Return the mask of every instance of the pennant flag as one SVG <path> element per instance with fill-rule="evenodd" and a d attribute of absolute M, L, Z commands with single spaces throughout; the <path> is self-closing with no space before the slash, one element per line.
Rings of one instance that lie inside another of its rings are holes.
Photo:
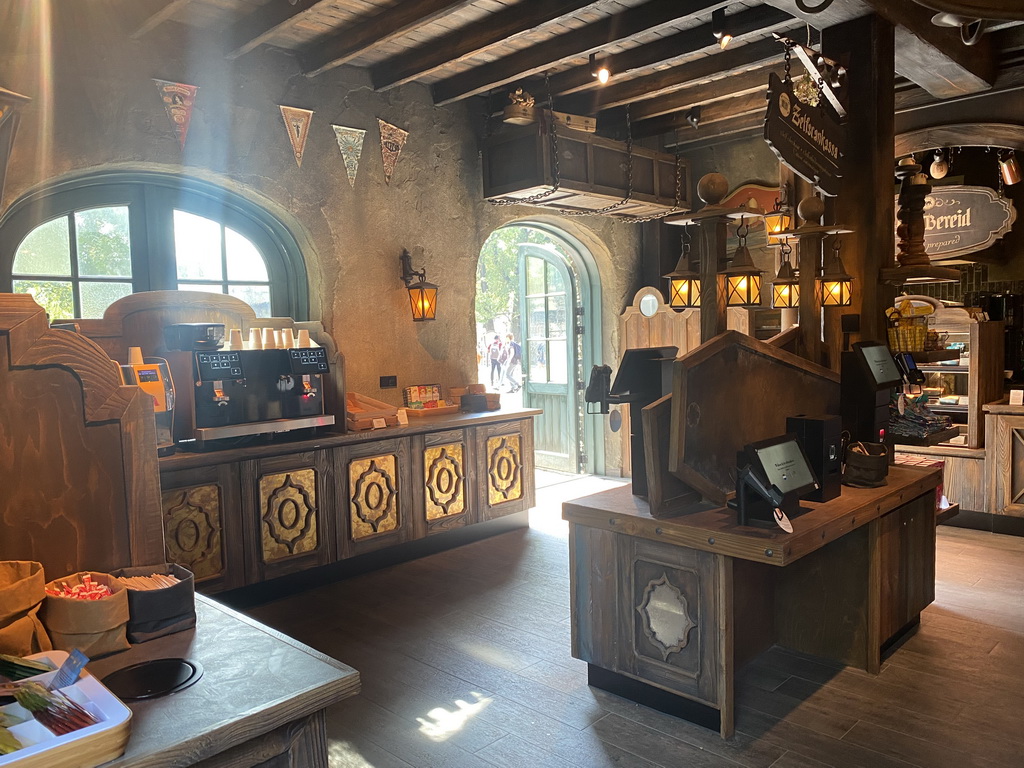
<path fill-rule="evenodd" d="M 409 133 L 378 118 L 381 137 L 381 145 L 384 168 L 385 182 L 389 185 L 390 179 Z"/>
<path fill-rule="evenodd" d="M 196 86 L 155 79 L 156 83 L 167 113 L 173 124 L 175 132 L 182 150 L 184 149 L 195 97 L 199 87 Z"/>
<path fill-rule="evenodd" d="M 345 165 L 350 185 L 353 189 L 362 149 L 365 130 L 345 127 L 332 124 Z"/>
<path fill-rule="evenodd" d="M 312 117 L 313 111 L 284 106 L 279 106 L 285 123 L 297 165 L 301 167 L 302 159 Z"/>

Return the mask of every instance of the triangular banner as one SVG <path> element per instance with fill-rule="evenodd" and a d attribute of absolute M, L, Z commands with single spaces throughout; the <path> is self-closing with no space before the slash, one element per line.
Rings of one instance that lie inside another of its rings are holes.
<path fill-rule="evenodd" d="M 408 132 L 386 122 L 378 118 L 381 137 L 381 145 L 385 180 L 386 184 L 390 184 L 390 179 L 398 160 L 400 154 L 406 142 Z"/>
<path fill-rule="evenodd" d="M 280 109 L 286 126 L 297 165 L 301 167 L 304 149 L 307 139 L 313 111 L 280 105 Z"/>
<path fill-rule="evenodd" d="M 354 182 L 356 177 L 363 144 L 364 136 L 366 131 L 362 129 L 350 128 L 332 124 L 345 165 L 350 185 L 354 189 Z"/>
<path fill-rule="evenodd" d="M 167 113 L 173 124 L 175 132 L 182 150 L 184 149 L 193 107 L 198 86 L 154 79 Z"/>

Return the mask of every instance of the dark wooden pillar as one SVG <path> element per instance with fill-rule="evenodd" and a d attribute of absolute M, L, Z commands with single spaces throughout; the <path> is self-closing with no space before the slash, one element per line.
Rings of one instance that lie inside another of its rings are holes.
<path fill-rule="evenodd" d="M 817 281 L 822 239 L 820 234 L 801 236 L 796 244 L 798 257 L 800 288 L 800 318 L 801 340 L 804 357 L 817 364 L 822 364 L 822 328 L 821 319 L 822 313 L 820 305 Z"/>
<path fill-rule="evenodd" d="M 822 37 L 825 55 L 842 63 L 847 68 L 848 114 L 846 125 L 846 166 L 840 194 L 834 201 L 832 220 L 855 231 L 844 236 L 842 257 L 849 272 L 855 277 L 852 306 L 842 311 L 826 313 L 826 339 L 841 338 L 840 314 L 860 313 L 861 338 L 885 341 L 884 309 L 895 299 L 895 286 L 881 284 L 880 269 L 892 265 L 894 256 L 894 30 L 891 24 L 878 16 L 869 15 L 826 29 Z"/>
<path fill-rule="evenodd" d="M 701 294 L 700 313 L 701 344 L 727 330 L 727 311 L 724 293 L 725 277 L 719 273 L 726 258 L 727 218 L 717 216 L 699 221 Z"/>

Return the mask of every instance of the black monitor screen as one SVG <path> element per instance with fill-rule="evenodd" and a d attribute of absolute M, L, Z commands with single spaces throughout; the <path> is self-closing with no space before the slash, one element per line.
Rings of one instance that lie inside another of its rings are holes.
<path fill-rule="evenodd" d="M 794 434 L 752 444 L 748 448 L 749 455 L 754 463 L 759 464 L 764 476 L 770 485 L 774 485 L 784 494 L 795 493 L 800 496 L 817 488 L 818 484 L 806 456 Z"/>
<path fill-rule="evenodd" d="M 880 387 L 894 386 L 900 383 L 902 378 L 889 350 L 884 344 L 862 344 L 857 347 L 863 356 L 874 379 L 876 386 Z"/>

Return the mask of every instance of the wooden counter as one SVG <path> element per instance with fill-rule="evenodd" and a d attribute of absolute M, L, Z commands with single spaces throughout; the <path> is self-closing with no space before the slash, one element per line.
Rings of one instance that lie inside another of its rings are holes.
<path fill-rule="evenodd" d="M 935 489 L 940 481 L 940 470 L 891 466 L 887 486 L 875 489 L 844 488 L 841 498 L 822 504 L 802 502 L 810 510 L 793 520 L 794 533 L 736 525 L 734 511 L 712 507 L 671 519 L 652 519 L 645 503 L 624 487 L 564 503 L 563 516 L 570 524 L 571 594 L 573 656 L 589 663 L 592 684 L 719 729 L 724 738 L 733 733 L 733 676 L 740 665 L 775 643 L 878 673 L 884 650 L 917 622 L 920 612 L 934 599 Z"/>
<path fill-rule="evenodd" d="M 310 440 L 284 441 L 205 453 L 181 453 L 160 459 L 161 500 L 168 558 L 194 572 L 199 590 L 210 593 L 234 589 L 392 548 L 459 530 L 458 543 L 465 543 L 462 529 L 524 512 L 534 505 L 533 420 L 536 410 L 508 409 L 500 411 L 410 418 L 409 426 L 340 434 L 328 433 Z"/>
<path fill-rule="evenodd" d="M 151 659 L 180 657 L 199 662 L 204 667 L 204 676 L 191 687 L 171 695 L 147 701 L 126 702 L 132 711 L 131 734 L 124 756 L 106 764 L 104 768 L 174 768 L 199 764 L 204 768 L 242 768 L 289 765 L 307 768 L 328 768 L 325 708 L 360 691 L 359 672 L 263 625 L 201 596 L 197 596 L 197 628 L 133 646 L 130 650 L 88 663 L 88 670 L 100 680 L 115 670 Z"/>

